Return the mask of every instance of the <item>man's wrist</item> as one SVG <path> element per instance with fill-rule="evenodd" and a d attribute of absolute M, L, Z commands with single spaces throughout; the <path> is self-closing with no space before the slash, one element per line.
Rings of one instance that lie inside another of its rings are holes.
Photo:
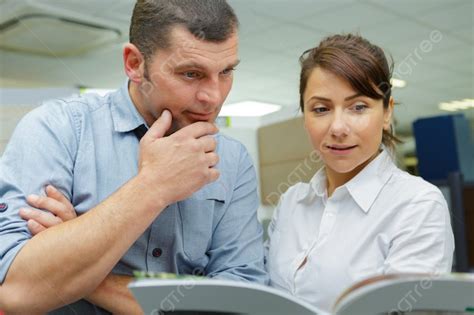
<path fill-rule="evenodd" d="M 163 186 L 159 183 L 157 183 L 156 179 L 152 179 L 147 173 L 142 171 L 132 180 L 140 192 L 141 195 L 144 200 L 148 200 L 150 204 L 151 209 L 157 210 L 161 210 L 167 207 L 171 202 L 167 201 L 166 194 L 163 190 Z"/>
<path fill-rule="evenodd" d="M 95 291 L 85 297 L 86 300 L 95 305 L 99 306 L 108 311 L 114 314 L 143 314 L 141 308 L 127 287 L 130 282 L 134 280 L 134 277 L 113 274 L 109 274 L 95 290 Z"/>

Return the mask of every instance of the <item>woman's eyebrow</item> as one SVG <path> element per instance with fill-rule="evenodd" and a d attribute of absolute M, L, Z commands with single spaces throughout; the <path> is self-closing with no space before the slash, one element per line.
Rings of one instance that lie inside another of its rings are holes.
<path fill-rule="evenodd" d="M 357 93 L 353 95 L 345 98 L 345 101 L 348 101 L 361 96 L 363 95 L 361 93 Z"/>
<path fill-rule="evenodd" d="M 315 99 L 328 102 L 332 102 L 332 100 L 328 98 L 323 97 L 315 95 L 310 98 L 307 100 Z M 362 96 L 362 94 L 361 93 L 357 93 L 355 94 L 347 97 L 343 100 L 348 101 L 358 97 Z"/>

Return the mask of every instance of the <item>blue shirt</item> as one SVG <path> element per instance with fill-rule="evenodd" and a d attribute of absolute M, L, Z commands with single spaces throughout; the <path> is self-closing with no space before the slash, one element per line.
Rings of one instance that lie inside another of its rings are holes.
<path fill-rule="evenodd" d="M 70 199 L 79 215 L 96 206 L 126 182 L 137 174 L 139 141 L 133 133 L 134 129 L 145 122 L 131 101 L 127 84 L 120 89 L 103 97 L 91 94 L 71 99 L 48 101 L 25 116 L 16 128 L 0 162 L 0 201 L 9 207 L 0 213 L 0 282 L 3 282 L 9 267 L 22 246 L 31 238 L 26 222 L 19 217 L 19 208 L 27 205 L 25 196 L 32 193 L 43 194 L 45 185 L 52 184 Z M 220 158 L 217 168 L 222 172 L 217 181 L 207 185 L 187 199 L 168 206 L 131 247 L 113 269 L 113 273 L 131 275 L 133 270 L 141 270 L 187 274 L 203 274 L 207 276 L 266 283 L 267 277 L 263 263 L 262 229 L 257 220 L 256 211 L 258 206 L 257 183 L 252 161 L 244 146 L 235 140 L 220 134 L 215 136 L 218 144 L 216 150 Z"/>

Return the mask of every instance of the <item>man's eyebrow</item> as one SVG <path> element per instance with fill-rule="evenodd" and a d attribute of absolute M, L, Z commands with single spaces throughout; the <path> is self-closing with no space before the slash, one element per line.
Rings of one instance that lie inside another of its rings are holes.
<path fill-rule="evenodd" d="M 230 64 L 227 68 L 233 68 L 237 67 L 240 63 L 240 60 L 236 60 L 236 61 Z"/>
<path fill-rule="evenodd" d="M 188 69 L 192 68 L 202 70 L 206 70 L 207 68 L 195 62 L 191 61 L 189 62 L 185 62 L 177 65 L 176 68 L 177 71 L 181 70 Z M 225 67 L 225 69 L 234 68 L 240 63 L 240 60 L 238 60 Z"/>
<path fill-rule="evenodd" d="M 176 67 L 177 70 L 192 68 L 194 68 L 203 70 L 206 68 L 201 65 L 195 62 L 183 62 L 185 63 L 178 64 Z"/>

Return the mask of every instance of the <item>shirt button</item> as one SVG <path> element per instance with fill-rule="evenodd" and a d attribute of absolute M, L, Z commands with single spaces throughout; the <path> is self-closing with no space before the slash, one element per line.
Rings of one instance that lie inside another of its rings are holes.
<path fill-rule="evenodd" d="M 160 248 L 154 248 L 152 252 L 152 255 L 157 258 L 161 256 L 162 254 L 162 249 Z"/>
<path fill-rule="evenodd" d="M 0 212 L 3 212 L 7 210 L 8 208 L 8 204 L 6 203 L 0 203 Z"/>

